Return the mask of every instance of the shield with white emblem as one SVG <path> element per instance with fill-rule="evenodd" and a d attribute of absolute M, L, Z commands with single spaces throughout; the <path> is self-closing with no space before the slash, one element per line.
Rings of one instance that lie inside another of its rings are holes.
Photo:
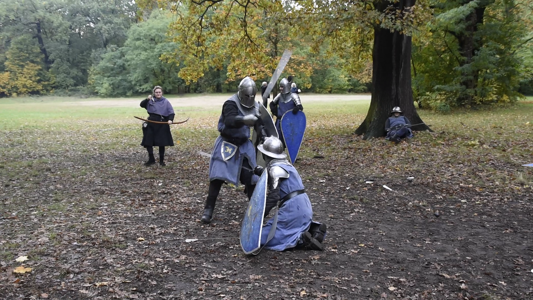
<path fill-rule="evenodd" d="M 222 157 L 224 161 L 226 161 L 232 158 L 236 153 L 238 149 L 238 147 L 237 146 L 226 141 L 224 141 L 222 142 L 221 153 Z"/>

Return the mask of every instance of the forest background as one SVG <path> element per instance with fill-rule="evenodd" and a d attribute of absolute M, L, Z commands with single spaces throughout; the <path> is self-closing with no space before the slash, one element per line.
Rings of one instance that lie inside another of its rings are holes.
<path fill-rule="evenodd" d="M 22 1 L 0 0 L 0 96 L 43 95 L 122 97 L 148 93 L 156 85 L 161 85 L 167 93 L 220 93 L 233 92 L 242 76 L 251 75 L 259 84 L 269 79 L 284 48 L 293 48 L 293 56 L 283 75 L 294 75 L 299 86 L 304 92 L 321 93 L 352 93 L 372 91 L 372 31 L 379 26 L 413 36 L 411 67 L 413 98 L 420 106 L 442 112 L 450 112 L 453 108 L 512 103 L 524 95 L 533 95 L 533 29 L 532 4 L 528 1 L 487 0 L 461 1 L 419 0 L 409 13 L 394 19 L 394 12 L 375 14 L 380 1 L 362 2 L 358 5 L 327 4 L 332 14 L 309 17 L 308 1 L 245 1 L 246 9 L 229 11 L 227 5 L 239 6 L 233 1 L 207 1 L 211 5 L 203 8 L 191 2 L 107 0 L 83 1 L 78 0 Z M 209 25 L 214 33 L 217 25 L 223 24 L 227 36 L 216 39 L 208 35 L 194 35 L 194 23 L 207 21 L 198 17 L 203 10 L 211 18 Z M 249 48 L 250 53 L 240 56 L 230 52 L 235 43 L 247 44 L 250 40 L 265 44 L 261 52 Z M 247 21 L 248 31 L 232 23 L 217 23 L 217 15 L 231 15 L 242 24 Z M 362 24 L 346 25 L 341 20 L 362 14 Z M 203 57 L 189 45 L 191 39 L 197 49 L 202 38 Z M 338 28 L 329 28 L 328 19 L 337 19 Z M 215 49 L 220 55 L 208 56 L 207 48 Z M 349 17 L 342 12 L 352 12 Z"/>

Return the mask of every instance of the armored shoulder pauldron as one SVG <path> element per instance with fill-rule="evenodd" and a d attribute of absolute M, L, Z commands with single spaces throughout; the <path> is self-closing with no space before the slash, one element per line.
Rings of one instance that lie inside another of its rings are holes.
<path fill-rule="evenodd" d="M 287 179 L 285 178 L 289 178 L 289 173 L 285 170 L 279 166 L 273 166 L 269 168 L 269 176 L 272 181 L 272 186 L 273 188 L 277 188 L 280 179 L 282 178 Z"/>

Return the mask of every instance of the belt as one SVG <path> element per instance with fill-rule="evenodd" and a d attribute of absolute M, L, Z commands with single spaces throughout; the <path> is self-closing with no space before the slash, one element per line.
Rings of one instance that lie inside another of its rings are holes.
<path fill-rule="evenodd" d="M 301 194 L 305 193 L 305 189 L 301 190 L 294 191 L 288 194 L 280 200 L 279 208 L 280 207 L 284 204 L 284 203 L 292 198 L 293 198 Z"/>
<path fill-rule="evenodd" d="M 159 121 L 164 121 L 165 117 L 162 115 L 153 113 L 149 113 L 150 116 L 153 117 L 157 117 L 161 120 Z"/>

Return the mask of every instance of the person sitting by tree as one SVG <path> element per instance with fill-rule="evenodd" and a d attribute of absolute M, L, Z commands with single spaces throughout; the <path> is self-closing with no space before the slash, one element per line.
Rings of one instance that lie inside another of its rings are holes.
<path fill-rule="evenodd" d="M 395 106 L 391 112 L 391 116 L 387 120 L 385 125 L 385 129 L 387 132 L 386 139 L 397 143 L 401 141 L 402 139 L 407 138 L 412 138 L 413 136 L 412 130 L 410 128 L 411 124 L 407 117 L 403 116 L 402 112 L 399 106 Z"/>
<path fill-rule="evenodd" d="M 268 249 L 282 251 L 292 248 L 298 248 L 314 250 L 324 250 L 323 242 L 326 235 L 327 228 L 325 224 L 312 221 L 313 213 L 312 207 L 301 178 L 295 167 L 287 160 L 282 142 L 274 136 L 270 136 L 261 144 L 256 147 L 261 152 L 266 163 L 266 170 L 258 166 L 253 172 L 260 176 L 264 170 L 268 175 L 268 189 L 266 199 L 265 217 L 269 214 L 270 210 L 278 204 L 277 222 L 272 218 L 262 227 L 261 245 Z M 275 231 L 273 237 L 268 241 L 268 236 L 271 229 Z"/>

